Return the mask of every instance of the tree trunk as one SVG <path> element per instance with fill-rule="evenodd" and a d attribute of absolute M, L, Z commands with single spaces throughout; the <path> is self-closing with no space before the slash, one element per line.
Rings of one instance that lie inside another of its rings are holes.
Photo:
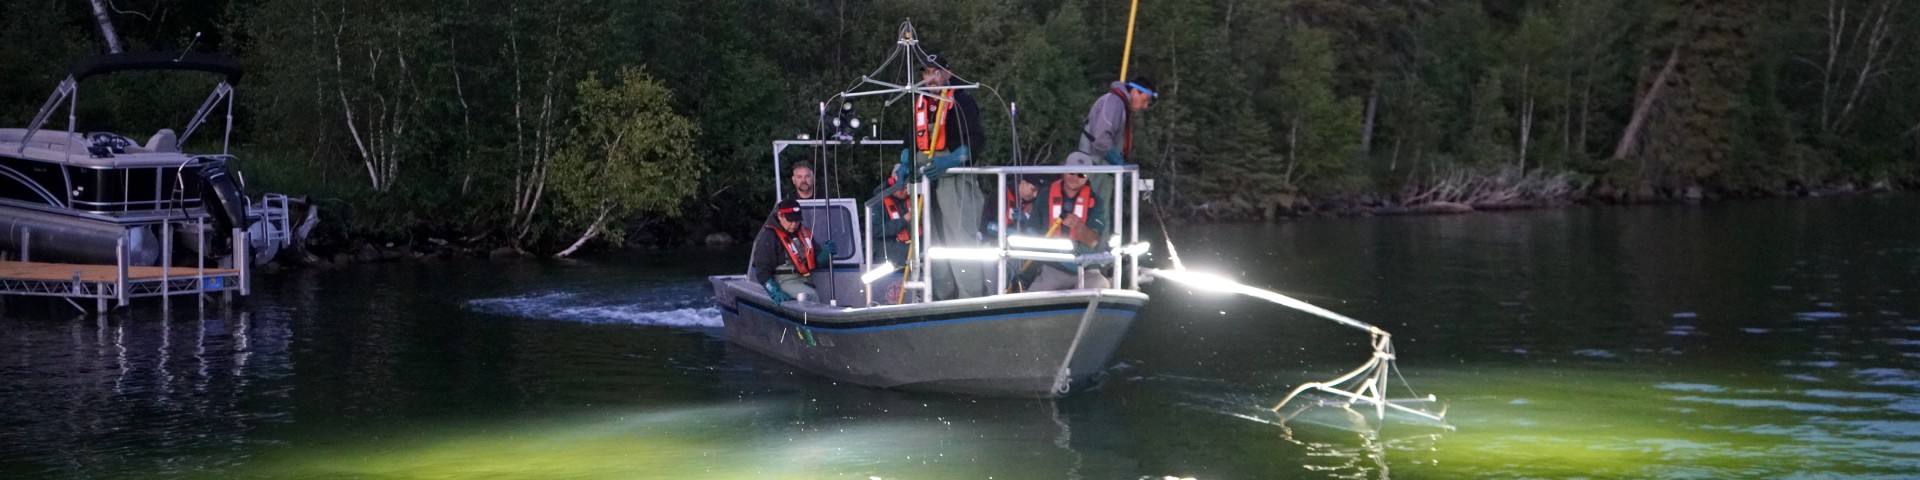
<path fill-rule="evenodd" d="M 1377 107 L 1379 95 L 1377 82 L 1370 88 L 1364 117 L 1362 135 L 1360 141 L 1360 151 L 1363 156 L 1370 154 L 1372 141 L 1376 124 Z"/>
<path fill-rule="evenodd" d="M 123 45 L 111 21 L 110 13 L 106 4 L 106 0 L 91 0 L 95 20 L 107 44 L 110 53 L 118 54 L 123 52 Z"/>
<path fill-rule="evenodd" d="M 1667 60 L 1665 65 L 1653 80 L 1646 93 L 1636 107 L 1627 126 L 1620 139 L 1612 158 L 1617 159 L 1623 159 L 1632 153 L 1633 147 L 1637 142 L 1639 133 L 1644 125 L 1653 105 L 1658 99 L 1668 78 L 1671 74 L 1680 58 L 1680 47 L 1675 47 Z"/>
<path fill-rule="evenodd" d="M 553 255 L 554 258 L 561 258 L 566 257 L 574 253 L 587 242 L 597 236 L 600 232 L 608 215 L 614 208 L 610 205 L 603 207 L 594 222 L 592 222 L 588 228 L 574 243 L 564 250 Z"/>
<path fill-rule="evenodd" d="M 1520 170 L 1524 171 L 1526 167 L 1526 162 L 1534 118 L 1534 107 L 1535 103 L 1530 75 L 1530 65 L 1523 65 L 1521 80 L 1522 103 L 1519 121 L 1518 136 L 1517 163 Z"/>

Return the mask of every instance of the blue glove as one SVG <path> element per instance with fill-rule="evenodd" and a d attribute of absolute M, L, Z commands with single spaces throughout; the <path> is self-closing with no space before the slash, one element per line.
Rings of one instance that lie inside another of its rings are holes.
<path fill-rule="evenodd" d="M 895 172 L 900 174 L 900 180 L 905 181 L 911 180 L 906 176 L 912 169 L 915 155 L 911 149 L 903 149 L 900 156 Z"/>
<path fill-rule="evenodd" d="M 775 279 L 770 278 L 763 283 L 763 285 L 769 298 L 776 306 L 786 301 L 794 299 L 783 290 Z"/>
<path fill-rule="evenodd" d="M 964 144 L 948 154 L 933 158 L 928 166 L 922 169 L 921 173 L 930 179 L 936 178 L 944 174 L 947 169 L 967 164 L 970 157 L 969 149 Z"/>
<path fill-rule="evenodd" d="M 830 265 L 831 260 L 836 250 L 836 243 L 832 240 L 824 241 L 823 247 L 816 252 L 816 263 L 820 265 Z"/>
<path fill-rule="evenodd" d="M 1111 165 L 1121 165 L 1125 164 L 1125 160 L 1119 149 L 1111 149 L 1103 156 L 1106 162 Z"/>

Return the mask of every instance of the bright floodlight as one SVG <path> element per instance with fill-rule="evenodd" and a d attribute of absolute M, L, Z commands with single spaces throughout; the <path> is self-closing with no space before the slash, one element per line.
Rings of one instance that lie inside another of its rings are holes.
<path fill-rule="evenodd" d="M 1151 244 L 1147 242 L 1139 242 L 1125 247 L 1121 250 L 1123 254 L 1135 256 L 1143 255 L 1149 252 L 1151 247 Z"/>
<path fill-rule="evenodd" d="M 1071 241 L 1063 238 L 1046 238 L 1026 236 L 1008 236 L 1007 241 L 1009 246 L 1015 248 L 1033 250 L 1066 251 L 1074 250 Z"/>
<path fill-rule="evenodd" d="M 889 260 L 876 266 L 871 270 L 861 275 L 861 281 L 865 284 L 869 284 L 894 272 L 896 268 Z"/>

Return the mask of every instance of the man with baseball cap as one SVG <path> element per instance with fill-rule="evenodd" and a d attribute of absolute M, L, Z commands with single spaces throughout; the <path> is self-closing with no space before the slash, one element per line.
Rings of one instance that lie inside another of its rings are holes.
<path fill-rule="evenodd" d="M 773 217 L 758 234 L 755 241 L 749 278 L 764 287 L 769 298 L 777 305 L 785 301 L 800 298 L 814 299 L 818 294 L 811 281 L 811 274 L 820 269 L 830 269 L 835 248 L 831 239 L 823 245 L 814 239 L 812 232 L 802 224 L 802 209 L 796 200 L 790 198 L 782 200 L 777 204 Z"/>

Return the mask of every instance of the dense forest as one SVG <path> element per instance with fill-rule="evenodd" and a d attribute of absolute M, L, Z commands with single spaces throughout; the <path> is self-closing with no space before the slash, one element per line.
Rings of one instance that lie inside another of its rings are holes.
<path fill-rule="evenodd" d="M 96 19 L 110 19 L 126 51 L 189 49 L 233 55 L 250 71 L 239 87 L 236 148 L 251 189 L 313 195 L 334 237 L 503 245 L 546 254 L 586 244 L 679 243 L 717 232 L 739 236 L 760 222 L 772 198 L 770 141 L 815 130 L 818 104 L 884 60 L 901 21 L 912 20 L 928 49 L 947 57 L 958 76 L 994 87 L 978 93 L 986 119 L 991 134 L 984 162 L 1055 163 L 1072 149 L 1088 106 L 1119 73 L 1130 4 L 1121 0 L 709 0 L 255 0 L 9 0 L 0 14 L 0 125 L 22 126 L 75 59 L 112 49 Z M 1135 159 L 1161 181 L 1158 203 L 1182 216 L 1206 220 L 1258 219 L 1340 208 L 1417 206 L 1439 202 L 1497 208 L 1578 200 L 1632 201 L 1760 196 L 1912 185 L 1920 165 L 1920 6 L 1896 0 L 1143 0 L 1139 8 L 1129 70 L 1155 78 L 1162 97 L 1136 120 Z M 132 75 L 83 87 L 81 129 L 140 133 L 184 124 L 212 81 Z M 869 191 L 893 157 L 887 151 L 832 151 L 826 187 L 855 196 Z M 858 107 L 899 139 L 907 102 L 885 109 L 876 101 Z M 1008 102 L 1019 104 L 1017 122 L 1009 123 Z"/>

